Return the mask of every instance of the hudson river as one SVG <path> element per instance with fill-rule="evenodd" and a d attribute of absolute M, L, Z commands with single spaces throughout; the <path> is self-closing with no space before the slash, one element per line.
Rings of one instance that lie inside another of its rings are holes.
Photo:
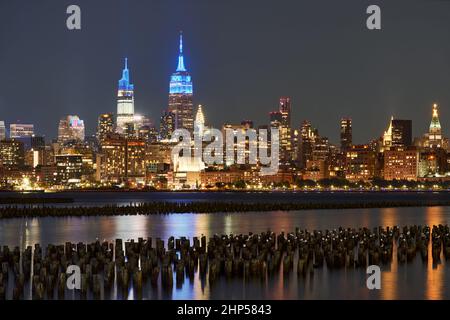
<path fill-rule="evenodd" d="M 282 212 L 265 212 L 198 214 L 172 214 L 166 215 L 65 218 L 29 218 L 0 220 L 0 245 L 18 246 L 22 248 L 39 243 L 43 246 L 50 244 L 63 244 L 67 241 L 74 242 L 92 242 L 120 238 L 124 240 L 151 237 L 166 240 L 171 236 L 178 237 L 211 236 L 215 234 L 240 234 L 265 232 L 269 229 L 274 232 L 292 232 L 297 227 L 310 230 L 322 230 L 343 227 L 366 227 L 371 228 L 380 226 L 429 225 L 448 224 L 450 220 L 450 207 L 410 207 L 404 208 L 317 210 Z M 187 278 L 182 288 L 173 287 L 172 293 L 145 286 L 144 299 L 450 299 L 450 267 L 443 256 L 439 264 L 433 265 L 430 253 L 428 262 L 423 263 L 419 256 L 410 263 L 399 264 L 395 258 L 390 265 L 382 265 L 381 290 L 368 291 L 366 287 L 366 276 L 364 268 L 331 270 L 325 267 L 314 271 L 305 278 L 297 277 L 296 271 L 284 276 L 282 272 L 263 282 L 221 278 L 211 287 L 196 274 L 193 283 Z M 72 198 L 76 201 L 69 205 L 85 205 L 124 204 L 154 201 L 281 201 L 331 202 L 352 201 L 414 199 L 418 198 L 444 200 L 450 197 L 448 193 L 409 193 L 129 193 L 66 193 L 49 195 Z M 114 293 L 106 299 L 120 297 Z M 2 197 L 14 195 L 1 193 Z M 132 289 L 128 298 L 133 298 Z"/>

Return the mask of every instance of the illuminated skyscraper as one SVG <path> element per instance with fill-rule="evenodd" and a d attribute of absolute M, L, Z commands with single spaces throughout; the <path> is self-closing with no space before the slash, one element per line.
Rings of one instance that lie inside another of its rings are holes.
<path fill-rule="evenodd" d="M 193 88 L 192 79 L 185 66 L 183 52 L 183 43 L 182 32 L 180 34 L 178 65 L 175 73 L 173 73 L 170 80 L 169 97 L 169 105 L 168 110 L 175 115 L 175 129 L 179 129 L 183 128 L 191 131 L 192 132 L 194 128 L 193 103 Z"/>
<path fill-rule="evenodd" d="M 286 164 L 293 159 L 292 148 L 292 141 L 291 118 L 291 99 L 288 97 L 281 97 L 279 100 L 279 109 L 276 111 L 270 112 L 270 127 L 279 129 L 279 138 L 280 142 L 279 145 L 280 149 L 279 151 L 280 156 L 281 164 Z"/>
<path fill-rule="evenodd" d="M 31 148 L 31 139 L 34 134 L 34 125 L 32 124 L 25 124 L 18 123 L 14 124 L 10 124 L 10 138 L 18 141 L 22 141 L 24 149 L 27 150 Z"/>
<path fill-rule="evenodd" d="M 269 113 L 270 123 L 270 127 L 273 128 L 280 128 L 283 120 L 282 119 L 282 113 L 278 111 L 274 111 Z"/>
<path fill-rule="evenodd" d="M 200 134 L 202 136 L 205 129 L 205 119 L 202 108 L 202 105 L 199 105 L 198 108 L 195 119 L 194 130 Z"/>
<path fill-rule="evenodd" d="M 10 138 L 13 139 L 29 137 L 32 137 L 34 133 L 34 125 L 32 124 L 24 124 L 19 123 L 15 124 L 10 124 Z"/>
<path fill-rule="evenodd" d="M 313 151 L 315 142 L 318 136 L 318 129 L 313 128 L 310 121 L 305 120 L 301 125 L 300 130 L 300 142 L 299 140 L 300 146 L 300 168 L 306 168 L 307 161 L 313 160 Z"/>
<path fill-rule="evenodd" d="M 175 122 L 175 116 L 173 113 L 169 112 L 164 112 L 164 113 L 161 118 L 160 123 L 160 130 L 159 134 L 161 140 L 170 140 L 172 136 L 173 130 L 174 132 Z"/>
<path fill-rule="evenodd" d="M 109 113 L 105 114 L 101 114 L 98 119 L 97 136 L 97 138 L 100 144 L 104 141 L 108 134 L 109 134 L 113 133 L 114 129 L 114 122 L 113 115 L 112 113 Z"/>
<path fill-rule="evenodd" d="M 71 141 L 76 141 L 80 142 L 84 141 L 85 137 L 85 130 L 84 121 L 80 119 L 77 115 L 68 115 L 68 116 L 60 120 L 58 130 L 58 142 L 62 144 Z"/>
<path fill-rule="evenodd" d="M 390 148 L 404 147 L 408 147 L 412 145 L 412 120 L 405 120 L 395 119 L 392 116 L 390 121 L 388 129 L 384 132 L 383 139 L 383 151 L 392 149 Z"/>
<path fill-rule="evenodd" d="M 143 140 L 126 138 L 120 135 L 114 135 L 106 138 L 102 147 L 103 156 L 97 169 L 99 171 L 97 175 L 102 182 L 118 183 L 143 182 L 145 177 L 146 167 L 146 159 L 145 155 L 146 151 L 146 144 Z"/>
<path fill-rule="evenodd" d="M 351 147 L 352 143 L 352 119 L 350 118 L 342 118 L 341 120 L 340 131 L 341 151 L 345 151 Z"/>
<path fill-rule="evenodd" d="M 438 105 L 434 103 L 433 108 L 433 112 L 428 135 L 428 146 L 432 148 L 437 148 L 442 147 L 442 137 L 441 126 L 438 114 Z"/>
<path fill-rule="evenodd" d="M 6 140 L 0 141 L 0 166 L 9 167 L 20 167 L 24 165 L 24 147 L 22 142 L 14 139 L 9 139 L 11 140 Z"/>
<path fill-rule="evenodd" d="M 4 121 L 0 121 L 0 141 L 6 139 L 6 128 L 5 123 Z"/>
<path fill-rule="evenodd" d="M 410 120 L 405 120 L 395 119 L 393 120 L 392 121 L 392 146 L 395 147 L 408 147 L 412 145 L 412 121 Z"/>
<path fill-rule="evenodd" d="M 382 139 L 382 151 L 387 150 L 389 150 L 392 145 L 392 122 L 394 118 L 393 119 L 393 115 L 390 120 L 388 128 L 384 133 Z"/>
<path fill-rule="evenodd" d="M 281 97 L 279 101 L 279 110 L 281 114 L 280 139 L 280 145 L 281 151 L 280 153 L 282 160 L 286 161 L 286 162 L 292 159 L 292 143 L 291 120 L 291 101 L 290 97 Z"/>
<path fill-rule="evenodd" d="M 126 129 L 128 124 L 134 122 L 134 85 L 130 83 L 130 73 L 128 67 L 128 60 L 129 59 L 125 58 L 125 65 L 122 73 L 122 77 L 119 81 L 118 85 L 117 108 L 117 114 L 116 129 L 118 133 L 123 133 Z"/>

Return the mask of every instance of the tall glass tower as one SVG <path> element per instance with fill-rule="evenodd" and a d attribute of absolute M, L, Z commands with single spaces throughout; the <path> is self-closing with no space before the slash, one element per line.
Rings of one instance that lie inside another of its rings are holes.
<path fill-rule="evenodd" d="M 130 73 L 128 67 L 128 60 L 129 59 L 125 58 L 125 65 L 122 73 L 122 77 L 118 83 L 117 109 L 117 114 L 116 129 L 118 133 L 123 133 L 126 129 L 129 124 L 134 122 L 134 85 L 130 83 Z"/>
<path fill-rule="evenodd" d="M 292 159 L 292 143 L 291 120 L 291 97 L 281 97 L 279 101 L 279 111 L 282 117 L 281 120 L 280 134 L 281 158 L 285 163 Z"/>
<path fill-rule="evenodd" d="M 173 73 L 170 79 L 169 96 L 169 111 L 175 115 L 175 129 L 179 129 L 183 128 L 192 132 L 194 128 L 193 101 L 193 88 L 192 79 L 184 64 L 183 47 L 183 36 L 180 32 L 178 65 L 175 73 Z"/>

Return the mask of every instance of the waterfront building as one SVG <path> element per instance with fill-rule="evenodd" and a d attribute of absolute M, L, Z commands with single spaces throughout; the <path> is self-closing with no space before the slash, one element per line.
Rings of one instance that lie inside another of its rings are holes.
<path fill-rule="evenodd" d="M 168 111 L 175 115 L 175 129 L 179 129 L 183 128 L 193 132 L 194 128 L 193 101 L 193 84 L 191 76 L 185 67 L 183 51 L 183 36 L 180 32 L 178 65 L 177 66 L 176 72 L 171 75 L 169 89 L 169 102 Z"/>
<path fill-rule="evenodd" d="M 71 185 L 78 185 L 81 183 L 83 162 L 82 155 L 78 154 L 63 154 L 55 156 L 56 174 L 56 185 L 66 186 Z"/>
<path fill-rule="evenodd" d="M 253 173 L 253 180 L 250 180 L 250 183 L 252 183 L 255 185 L 261 185 L 267 187 L 272 187 L 274 183 L 275 184 L 279 184 L 281 183 L 285 185 L 286 186 L 290 186 L 294 181 L 294 174 L 288 170 L 279 170 L 276 174 L 270 175 L 263 175 L 261 176 L 257 173 Z"/>
<path fill-rule="evenodd" d="M 131 185 L 136 185 L 145 183 L 146 167 L 146 145 L 145 141 L 138 139 L 128 139 L 122 136 L 114 135 L 106 138 L 102 147 L 102 152 L 97 161 L 97 178 L 102 182 L 119 184 L 123 183 L 128 186 Z"/>
<path fill-rule="evenodd" d="M 85 138 L 85 128 L 84 121 L 80 119 L 77 115 L 69 115 L 64 118 L 60 120 L 58 130 L 58 143 L 63 144 L 73 141 L 79 142 L 83 142 Z"/>
<path fill-rule="evenodd" d="M 352 136 L 352 119 L 350 118 L 342 118 L 340 124 L 340 143 L 341 151 L 344 152 L 349 149 L 352 145 L 353 141 Z"/>
<path fill-rule="evenodd" d="M 97 176 L 101 182 L 108 183 L 122 183 L 124 178 L 126 175 L 126 139 L 123 138 L 117 135 L 113 136 L 110 136 L 105 139 L 102 146 L 102 152 L 97 159 Z"/>
<path fill-rule="evenodd" d="M 54 186 L 58 184 L 58 169 L 56 165 L 52 164 L 53 165 L 48 165 L 38 166 L 36 169 L 37 176 L 39 184 L 46 187 L 50 187 Z"/>
<path fill-rule="evenodd" d="M 125 132 L 127 128 L 127 124 L 134 123 L 134 85 L 130 81 L 130 72 L 128 68 L 128 58 L 125 58 L 125 63 L 124 68 L 122 72 L 122 77 L 118 83 L 117 108 L 116 131 L 121 134 Z"/>
<path fill-rule="evenodd" d="M 98 119 L 97 132 L 97 140 L 101 146 L 102 142 L 106 139 L 106 137 L 114 132 L 114 118 L 112 113 L 107 113 L 105 114 L 101 114 Z"/>
<path fill-rule="evenodd" d="M 315 160 L 307 160 L 306 167 L 303 174 L 303 178 L 304 180 L 308 180 L 319 181 L 320 180 L 329 178 L 328 161 L 323 159 L 319 159 Z"/>
<path fill-rule="evenodd" d="M 419 168 L 419 151 L 415 148 L 392 148 L 389 150 L 385 150 L 384 155 L 384 165 L 383 172 L 385 180 L 404 180 L 413 181 L 417 180 Z"/>
<path fill-rule="evenodd" d="M 4 140 L 0 141 L 0 166 L 11 168 L 19 168 L 24 166 L 24 158 L 25 156 L 24 151 L 24 147 L 23 142 L 15 139 Z"/>
<path fill-rule="evenodd" d="M 376 177 L 378 173 L 376 169 L 378 160 L 376 152 L 367 145 L 353 145 L 350 149 L 346 151 L 345 166 L 345 178 L 353 182 L 368 181 Z"/>
<path fill-rule="evenodd" d="M 202 186 L 208 186 L 213 187 L 224 184 L 231 184 L 235 183 L 239 181 L 244 181 L 248 180 L 248 176 L 246 175 L 244 170 L 239 170 L 232 168 L 234 169 L 220 170 L 205 170 L 200 173 L 200 179 Z"/>

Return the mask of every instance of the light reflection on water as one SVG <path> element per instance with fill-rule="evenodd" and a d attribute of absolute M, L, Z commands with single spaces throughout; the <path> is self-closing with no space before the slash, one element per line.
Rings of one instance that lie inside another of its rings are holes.
<path fill-rule="evenodd" d="M 1 220 L 0 225 L 0 245 L 18 246 L 24 247 L 38 243 L 44 246 L 49 243 L 62 244 L 67 241 L 76 242 L 91 242 L 97 239 L 112 241 L 118 237 L 125 240 L 151 237 L 155 238 L 160 237 L 167 243 L 167 238 L 171 236 L 179 237 L 184 236 L 191 238 L 195 236 L 221 234 L 260 233 L 269 229 L 275 232 L 287 232 L 294 231 L 295 227 L 311 230 L 318 229 L 333 229 L 339 227 L 367 227 L 421 224 L 435 225 L 440 224 L 448 224 L 450 220 L 450 207 L 432 207 L 428 208 L 401 208 L 337 210 L 315 210 L 291 212 L 284 212 L 216 214 L 179 214 L 167 215 L 66 218 L 40 218 Z M 172 292 L 163 292 L 159 287 L 156 291 L 147 286 L 143 298 L 154 299 L 373 299 L 450 299 L 450 292 L 448 267 L 443 257 L 440 264 L 433 265 L 430 250 L 428 263 L 422 263 L 420 255 L 411 263 L 399 265 L 395 258 L 390 266 L 382 266 L 382 289 L 378 291 L 368 291 L 365 286 L 366 275 L 363 269 L 342 270 L 314 269 L 314 273 L 298 279 L 296 272 L 286 275 L 281 272 L 272 278 L 261 281 L 244 282 L 240 279 L 221 279 L 211 288 L 206 281 L 201 281 L 197 273 L 192 284 L 187 277 L 182 288 L 173 288 Z M 129 298 L 133 298 L 134 293 L 130 291 Z"/>
<path fill-rule="evenodd" d="M 427 266 L 427 274 L 425 296 L 426 299 L 431 299 L 436 300 L 444 298 L 443 294 L 445 277 L 445 260 L 443 260 L 442 264 L 440 263 L 433 265 L 433 259 L 429 259 Z M 431 226 L 439 224 L 442 218 L 445 213 L 442 207 L 435 207 L 427 209 L 430 214 L 427 214 L 427 224 Z M 431 258 L 431 247 L 430 245 L 428 254 Z"/>

